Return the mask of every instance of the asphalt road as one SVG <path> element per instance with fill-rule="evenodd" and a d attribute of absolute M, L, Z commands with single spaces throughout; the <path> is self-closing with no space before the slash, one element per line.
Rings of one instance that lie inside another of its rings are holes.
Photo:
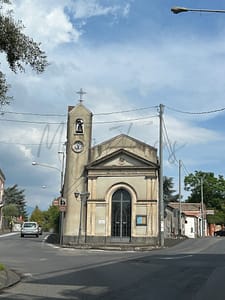
<path fill-rule="evenodd" d="M 187 240 L 172 248 L 142 252 L 101 251 L 58 248 L 43 242 L 42 237 L 36 238 L 27 238 L 21 239 L 17 234 L 12 236 L 0 236 L 0 261 L 22 274 L 22 281 L 17 285 L 3 291 L 0 295 L 0 299 L 19 299 L 23 300 L 50 299 L 93 299 L 150 300 L 179 299 L 186 300 L 225 300 L 225 294 L 223 287 L 225 272 L 225 238 L 208 238 L 192 240 Z"/>

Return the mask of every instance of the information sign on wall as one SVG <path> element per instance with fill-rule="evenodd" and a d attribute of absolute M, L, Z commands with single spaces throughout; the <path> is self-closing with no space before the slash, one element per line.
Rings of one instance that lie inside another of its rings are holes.
<path fill-rule="evenodd" d="M 147 224 L 147 215 L 136 215 L 136 226 L 146 226 Z"/>

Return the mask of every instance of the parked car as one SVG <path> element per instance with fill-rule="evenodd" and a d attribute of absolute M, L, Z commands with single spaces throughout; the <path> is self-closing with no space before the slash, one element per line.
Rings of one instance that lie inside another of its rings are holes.
<path fill-rule="evenodd" d="M 225 230 L 218 230 L 220 231 L 215 231 L 214 234 L 214 236 L 225 236 Z"/>
<path fill-rule="evenodd" d="M 39 226 L 37 222 L 25 222 L 22 224 L 21 231 L 21 237 L 24 237 L 26 235 L 36 235 L 34 236 L 39 237 Z"/>

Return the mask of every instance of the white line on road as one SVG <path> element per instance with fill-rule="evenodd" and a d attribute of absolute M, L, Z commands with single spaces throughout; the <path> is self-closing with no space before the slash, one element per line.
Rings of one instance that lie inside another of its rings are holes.
<path fill-rule="evenodd" d="M 173 260 L 186 258 L 194 256 L 192 255 L 186 255 L 184 256 L 178 256 L 166 257 L 162 257 L 159 259 L 166 260 Z"/>
<path fill-rule="evenodd" d="M 0 237 L 1 238 L 13 235 L 16 235 L 20 233 L 18 232 L 12 232 L 5 234 L 1 234 Z"/>

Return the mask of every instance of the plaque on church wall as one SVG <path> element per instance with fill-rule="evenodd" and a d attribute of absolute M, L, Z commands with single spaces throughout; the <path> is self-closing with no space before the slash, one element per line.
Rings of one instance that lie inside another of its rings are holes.
<path fill-rule="evenodd" d="M 99 219 L 98 222 L 98 224 L 104 224 L 105 226 L 105 220 L 103 219 Z"/>
<path fill-rule="evenodd" d="M 136 215 L 136 226 L 146 226 L 147 224 L 147 215 Z"/>

